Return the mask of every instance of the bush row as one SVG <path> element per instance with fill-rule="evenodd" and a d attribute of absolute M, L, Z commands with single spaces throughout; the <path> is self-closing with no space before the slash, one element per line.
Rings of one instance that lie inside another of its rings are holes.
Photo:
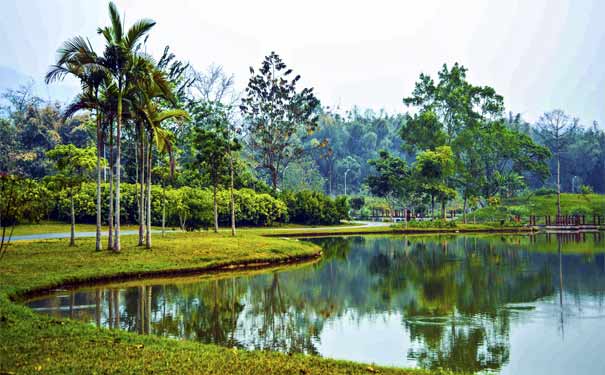
<path fill-rule="evenodd" d="M 263 226 L 271 225 L 277 222 L 285 223 L 316 224 L 336 224 L 347 218 L 348 206 L 345 197 L 333 199 L 322 194 L 314 192 L 285 193 L 278 199 L 266 193 L 258 193 L 250 189 L 234 190 L 236 218 L 238 225 Z M 208 227 L 213 223 L 213 203 L 211 190 L 186 187 L 164 189 L 160 186 L 153 184 L 151 206 L 153 225 L 160 225 L 162 220 L 162 208 L 165 201 L 166 225 L 192 229 Z M 76 220 L 83 223 L 96 223 L 96 184 L 86 182 L 74 196 Z M 121 183 L 121 221 L 126 224 L 138 223 L 138 185 Z M 67 191 L 51 192 L 48 201 L 48 218 L 69 221 L 70 201 Z M 217 203 L 220 223 L 225 225 L 230 222 L 230 196 L 228 190 L 219 190 L 217 194 Z M 102 184 L 102 212 L 103 222 L 107 220 L 109 208 L 109 184 Z"/>

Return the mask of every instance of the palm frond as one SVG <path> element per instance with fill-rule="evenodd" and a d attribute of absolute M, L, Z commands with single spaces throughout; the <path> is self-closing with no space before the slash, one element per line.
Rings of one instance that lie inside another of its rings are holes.
<path fill-rule="evenodd" d="M 113 2 L 109 2 L 109 10 L 110 20 L 112 25 L 111 30 L 111 35 L 113 38 L 113 44 L 118 44 L 122 39 L 123 35 L 123 31 L 121 18 L 118 10 L 116 6 Z"/>
<path fill-rule="evenodd" d="M 148 19 L 141 19 L 136 22 L 128 31 L 126 36 L 124 40 L 124 47 L 128 50 L 133 50 L 136 45 L 141 38 L 156 24 L 155 21 Z"/>

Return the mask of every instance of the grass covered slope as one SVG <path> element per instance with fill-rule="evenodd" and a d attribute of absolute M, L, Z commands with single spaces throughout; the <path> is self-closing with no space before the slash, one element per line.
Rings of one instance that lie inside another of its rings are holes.
<path fill-rule="evenodd" d="M 503 219 L 506 220 L 511 216 L 518 215 L 526 219 L 529 215 L 544 216 L 552 216 L 556 215 L 557 207 L 556 203 L 557 199 L 556 194 L 540 195 L 531 194 L 504 200 L 499 206 L 493 207 L 487 207 L 477 210 L 474 215 L 478 221 L 495 221 Z M 569 194 L 565 193 L 561 195 L 561 209 L 563 215 L 572 215 L 577 214 L 591 216 L 594 214 L 605 215 L 605 195 L 599 194 Z M 472 221 L 473 214 L 470 214 L 468 219 Z"/>
<path fill-rule="evenodd" d="M 29 291 L 70 282 L 116 276 L 152 274 L 168 270 L 199 270 L 246 264 L 266 264 L 315 257 L 321 250 L 314 245 L 294 240 L 262 237 L 253 233 L 245 233 L 234 239 L 226 234 L 182 233 L 172 234 L 164 239 L 154 236 L 154 249 L 150 251 L 136 247 L 136 236 L 124 237 L 123 253 L 94 252 L 94 238 L 78 240 L 78 247 L 68 248 L 66 240 L 56 240 L 14 243 L 0 265 L 0 373 L 37 373 L 54 374 L 77 373 L 137 373 L 278 374 L 374 373 L 378 371 L 383 374 L 428 374 L 433 372 L 372 367 L 366 365 L 302 355 L 289 355 L 269 352 L 237 350 L 187 341 L 140 335 L 116 330 L 99 329 L 76 321 L 58 321 L 36 313 L 8 298 Z"/>

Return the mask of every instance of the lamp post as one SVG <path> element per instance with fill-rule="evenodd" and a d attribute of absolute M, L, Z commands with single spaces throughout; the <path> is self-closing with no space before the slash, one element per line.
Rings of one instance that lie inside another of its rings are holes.
<path fill-rule="evenodd" d="M 347 175 L 350 170 L 351 169 L 347 169 L 344 174 L 344 194 L 346 197 L 347 193 Z"/>

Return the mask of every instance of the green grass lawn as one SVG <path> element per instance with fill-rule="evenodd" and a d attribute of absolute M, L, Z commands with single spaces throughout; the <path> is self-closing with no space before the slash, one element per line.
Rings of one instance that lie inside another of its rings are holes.
<path fill-rule="evenodd" d="M 123 276 L 148 276 L 167 271 L 192 270 L 200 271 L 242 265 L 261 265 L 315 258 L 321 250 L 314 245 L 292 239 L 268 238 L 248 229 L 234 239 L 225 233 L 171 233 L 166 237 L 154 236 L 154 250 L 146 250 L 136 247 L 136 236 L 126 236 L 123 240 L 123 251 L 119 254 L 94 251 L 94 238 L 80 239 L 74 248 L 67 247 L 67 240 L 24 241 L 14 243 L 0 264 L 0 373 L 35 373 L 54 374 L 77 373 L 137 373 L 274 374 L 366 374 L 378 372 L 382 374 L 433 374 L 438 372 L 384 368 L 297 354 L 293 355 L 259 351 L 245 351 L 181 340 L 139 335 L 116 330 L 100 329 L 76 321 L 64 320 L 58 321 L 36 313 L 10 298 L 35 290 L 71 283 Z"/>

